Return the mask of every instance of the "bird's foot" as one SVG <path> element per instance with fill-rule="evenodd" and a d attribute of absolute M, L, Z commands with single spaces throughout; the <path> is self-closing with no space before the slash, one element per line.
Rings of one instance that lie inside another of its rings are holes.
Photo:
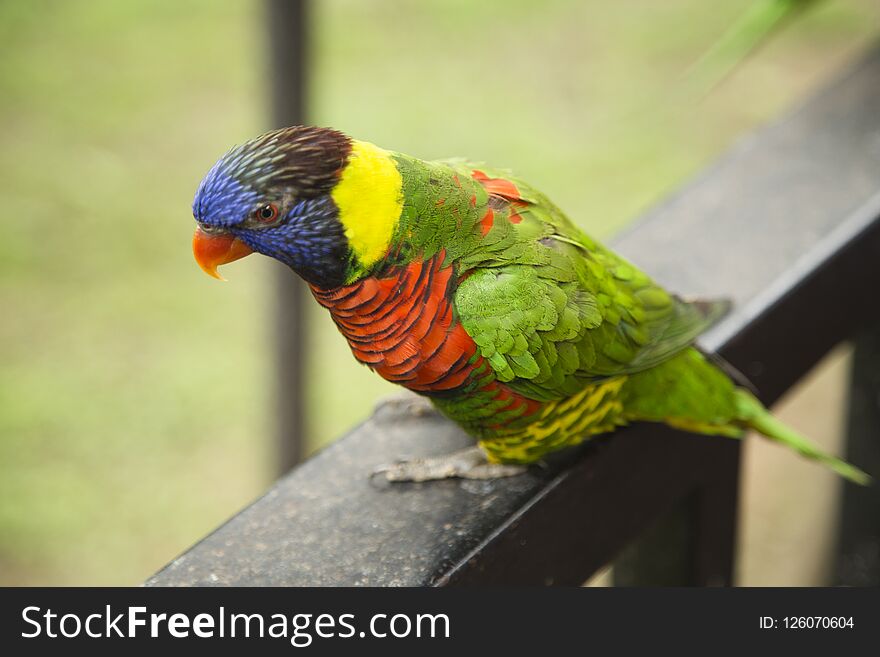
<path fill-rule="evenodd" d="M 407 393 L 396 395 L 379 400 L 374 409 L 374 413 L 379 414 L 389 413 L 393 415 L 399 415 L 420 417 L 440 413 L 428 398 L 412 393 Z"/>
<path fill-rule="evenodd" d="M 373 477 L 380 476 L 391 482 L 417 482 L 455 478 L 486 480 L 512 476 L 524 473 L 527 468 L 521 465 L 490 463 L 481 447 L 476 445 L 453 453 L 441 456 L 402 461 L 380 467 L 373 473 Z"/>

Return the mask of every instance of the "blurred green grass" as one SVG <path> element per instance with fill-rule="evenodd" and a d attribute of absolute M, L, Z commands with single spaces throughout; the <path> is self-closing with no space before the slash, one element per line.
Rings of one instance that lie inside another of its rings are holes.
<path fill-rule="evenodd" d="M 0 372 L 0 584 L 135 584 L 261 492 L 272 478 L 271 275 L 275 264 L 254 257 L 228 268 L 226 286 L 204 277 L 191 262 L 189 205 L 199 178 L 220 153 L 267 126 L 266 38 L 259 4 L 241 0 L 41 2 L 0 2 Z M 880 15 L 871 0 L 829 0 L 783 33 L 707 100 L 695 106 L 670 102 L 670 87 L 749 2 L 631 1 L 619 3 L 434 0 L 427 2 L 316 2 L 310 97 L 312 120 L 423 158 L 460 155 L 510 168 L 539 185 L 591 233 L 605 238 L 728 146 L 739 135 L 793 103 L 868 43 Z M 309 434 L 313 448 L 340 435 L 394 389 L 354 362 L 328 318 L 309 307 Z"/>

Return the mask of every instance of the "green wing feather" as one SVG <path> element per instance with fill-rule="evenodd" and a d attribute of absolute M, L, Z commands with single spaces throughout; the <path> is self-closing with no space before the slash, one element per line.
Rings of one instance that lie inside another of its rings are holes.
<path fill-rule="evenodd" d="M 591 381 L 638 372 L 661 363 L 687 347 L 728 309 L 726 302 L 688 302 L 667 293 L 642 272 L 582 234 L 553 204 L 522 181 L 503 175 L 515 183 L 524 201 L 505 211 L 518 214 L 519 223 L 511 224 L 500 217 L 487 237 L 488 246 L 476 249 L 468 258 L 475 264 L 455 293 L 454 304 L 459 319 L 499 378 L 517 391 L 537 400 L 555 400 L 575 394 Z M 491 240 L 497 230 L 500 240 Z"/>

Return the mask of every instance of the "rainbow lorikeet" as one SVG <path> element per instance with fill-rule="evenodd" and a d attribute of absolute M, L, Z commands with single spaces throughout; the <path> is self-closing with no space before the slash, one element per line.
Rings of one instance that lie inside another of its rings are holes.
<path fill-rule="evenodd" d="M 738 437 L 751 428 L 831 468 L 848 479 L 865 484 L 865 472 L 820 451 L 773 417 L 759 401 L 693 345 L 694 339 L 726 311 L 726 303 L 714 301 L 686 301 L 665 291 L 642 272 L 583 233 L 542 193 L 509 173 L 460 161 L 424 161 L 353 139 L 332 129 L 296 126 L 267 133 L 226 153 L 201 181 L 192 208 L 198 225 L 193 240 L 194 257 L 206 272 L 218 278 L 217 267 L 255 251 L 282 261 L 307 282 L 316 300 L 328 310 L 357 360 L 387 379 L 425 397 L 478 441 L 478 446 L 449 456 L 398 463 L 383 470 L 390 480 L 423 480 L 452 476 L 488 478 L 513 474 L 550 453 L 632 421 L 657 421 L 698 433 Z"/>

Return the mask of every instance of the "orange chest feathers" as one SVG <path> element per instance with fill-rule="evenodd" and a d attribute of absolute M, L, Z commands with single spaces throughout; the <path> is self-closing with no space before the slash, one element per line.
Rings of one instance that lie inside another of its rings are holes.
<path fill-rule="evenodd" d="M 353 284 L 327 291 L 312 287 L 312 292 L 319 303 L 328 309 L 339 329 L 347 340 L 356 359 L 372 368 L 384 378 L 418 392 L 440 392 L 454 390 L 467 382 L 473 370 L 476 345 L 460 324 L 453 319 L 452 296 L 453 267 L 442 268 L 443 257 L 441 253 L 429 260 L 413 262 L 382 278 L 368 278 Z"/>

